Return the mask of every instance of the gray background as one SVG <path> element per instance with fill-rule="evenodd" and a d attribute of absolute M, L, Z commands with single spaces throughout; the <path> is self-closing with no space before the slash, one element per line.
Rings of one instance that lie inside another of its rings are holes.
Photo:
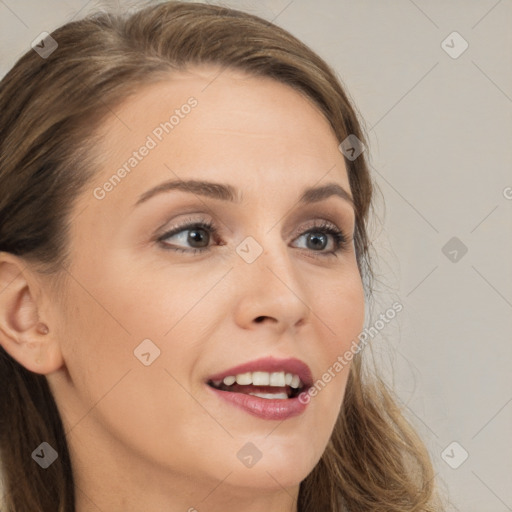
<path fill-rule="evenodd" d="M 431 453 L 442 490 L 451 500 L 449 509 L 470 512 L 503 512 L 512 510 L 510 479 L 512 472 L 512 380 L 510 375 L 512 315 L 512 188 L 512 94 L 512 4 L 510 0 L 453 1 L 429 0 L 358 1 L 336 0 L 234 0 L 215 3 L 245 10 L 276 22 L 307 43 L 335 68 L 356 104 L 369 137 L 369 151 L 374 177 L 381 191 L 372 234 L 378 261 L 378 291 L 374 313 L 376 318 L 398 299 L 405 308 L 372 342 L 375 354 L 384 372 L 394 371 L 394 385 L 410 418 L 421 433 Z M 0 75 L 4 74 L 42 31 L 50 31 L 72 18 L 77 19 L 100 6 L 121 4 L 123 8 L 137 3 L 76 0 L 0 0 Z M 462 41 L 449 35 L 456 30 L 469 45 L 466 51 L 454 59 L 445 51 L 458 52 Z M 455 236 L 455 246 L 442 249 Z M 462 464 L 463 449 L 469 454 Z"/>

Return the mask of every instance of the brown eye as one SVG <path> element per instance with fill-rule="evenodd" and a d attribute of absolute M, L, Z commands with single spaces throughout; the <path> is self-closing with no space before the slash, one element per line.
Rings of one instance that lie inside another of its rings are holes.
<path fill-rule="evenodd" d="M 210 222 L 196 221 L 194 222 L 190 222 L 172 229 L 158 238 L 158 240 L 165 249 L 175 250 L 181 252 L 205 252 L 208 248 L 211 235 L 217 233 L 215 226 Z M 181 245 L 189 245 L 190 249 L 175 246 L 175 245 L 167 241 L 172 238 L 176 238 Z"/>

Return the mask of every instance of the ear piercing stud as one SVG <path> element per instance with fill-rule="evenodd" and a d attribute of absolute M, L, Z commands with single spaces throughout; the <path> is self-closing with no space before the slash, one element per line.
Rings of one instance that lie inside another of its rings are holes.
<path fill-rule="evenodd" d="M 37 325 L 37 332 L 41 334 L 45 335 L 49 333 L 49 329 L 45 324 L 41 323 Z"/>

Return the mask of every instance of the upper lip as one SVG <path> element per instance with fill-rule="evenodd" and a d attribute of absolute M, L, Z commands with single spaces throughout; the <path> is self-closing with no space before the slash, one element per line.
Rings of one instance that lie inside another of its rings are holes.
<path fill-rule="evenodd" d="M 268 372 L 283 372 L 298 375 L 305 388 L 311 387 L 313 380 L 311 371 L 305 363 L 296 358 L 291 358 L 281 359 L 273 357 L 266 357 L 241 364 L 211 376 L 206 380 L 211 381 L 223 380 L 226 376 L 235 376 L 242 373 L 259 371 Z"/>

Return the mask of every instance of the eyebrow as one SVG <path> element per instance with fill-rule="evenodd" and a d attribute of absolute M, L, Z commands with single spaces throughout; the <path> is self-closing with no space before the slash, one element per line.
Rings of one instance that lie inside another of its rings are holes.
<path fill-rule="evenodd" d="M 243 194 L 231 185 L 201 180 L 189 179 L 191 180 L 180 180 L 168 181 L 160 184 L 142 194 L 137 201 L 134 206 L 141 204 L 158 194 L 174 190 L 182 191 L 224 201 L 228 201 L 239 205 L 243 200 Z M 355 209 L 354 201 L 351 195 L 340 185 L 336 183 L 328 183 L 322 186 L 310 187 L 304 189 L 298 201 L 299 205 L 304 205 L 319 202 L 332 196 L 339 197 L 347 202 Z"/>

